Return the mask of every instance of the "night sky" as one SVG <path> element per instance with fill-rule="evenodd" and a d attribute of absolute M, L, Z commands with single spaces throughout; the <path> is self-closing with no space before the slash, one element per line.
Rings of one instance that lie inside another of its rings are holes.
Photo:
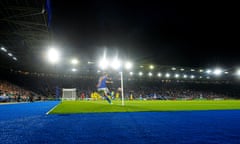
<path fill-rule="evenodd" d="M 81 59 L 86 59 L 95 60 L 103 53 L 102 50 L 106 48 L 109 55 L 113 56 L 117 51 L 122 59 L 128 58 L 140 63 L 154 63 L 160 65 L 191 66 L 196 67 L 217 66 L 215 65 L 226 66 L 234 66 L 239 64 L 240 58 L 238 53 L 239 43 L 239 9 L 237 3 L 216 2 L 189 2 L 163 2 L 147 0 L 145 1 L 103 0 L 90 0 L 66 1 L 52 0 L 52 18 L 51 29 L 53 41 L 57 43 L 69 53 L 77 56 Z"/>

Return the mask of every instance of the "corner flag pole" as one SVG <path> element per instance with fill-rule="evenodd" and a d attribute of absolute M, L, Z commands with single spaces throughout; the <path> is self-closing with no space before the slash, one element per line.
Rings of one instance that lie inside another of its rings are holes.
<path fill-rule="evenodd" d="M 121 87 L 122 101 L 122 106 L 124 106 L 124 95 L 123 82 L 123 72 L 120 72 L 121 78 Z"/>

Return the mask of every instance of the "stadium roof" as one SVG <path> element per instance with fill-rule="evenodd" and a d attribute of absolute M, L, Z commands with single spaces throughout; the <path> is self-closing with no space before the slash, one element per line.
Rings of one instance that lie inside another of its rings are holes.
<path fill-rule="evenodd" d="M 179 2 L 175 3 L 169 2 L 142 1 L 138 3 L 126 1 L 101 1 L 97 0 L 89 1 L 72 1 L 70 2 L 54 0 L 50 6 L 50 0 L 0 0 L 0 69 L 10 69 L 28 71 L 47 72 L 54 67 L 46 64 L 43 59 L 42 54 L 53 41 L 64 47 L 62 50 L 64 60 L 58 68 L 69 69 L 67 62 L 74 54 L 80 61 L 81 69 L 87 71 L 90 69 L 96 69 L 94 65 L 88 65 L 88 61 L 97 61 L 96 55 L 92 53 L 103 53 L 98 49 L 105 46 L 109 47 L 110 55 L 114 55 L 112 52 L 118 51 L 124 60 L 124 56 L 132 58 L 137 67 L 144 65 L 155 64 L 155 70 L 165 67 L 175 67 L 180 68 L 185 66 L 190 67 L 185 69 L 201 69 L 211 68 L 223 62 L 229 63 L 231 67 L 223 67 L 229 71 L 233 71 L 232 65 L 239 64 L 239 57 L 237 51 L 239 44 L 236 37 L 233 33 L 237 33 L 238 22 L 236 18 L 238 9 L 231 4 L 219 3 L 215 7 L 216 3 L 201 3 L 196 5 L 188 2 Z M 55 17 L 54 18 L 51 24 L 51 17 Z M 221 8 L 224 7 L 228 12 Z"/>
<path fill-rule="evenodd" d="M 38 53 L 49 40 L 48 15 L 46 7 L 46 0 L 1 0 L 0 3 L 0 45 L 2 50 L 2 48 L 6 49 L 6 52 L 1 51 L 0 56 L 0 68 L 26 68 L 31 69 L 37 65 L 40 66 L 35 63 L 37 58 Z"/>

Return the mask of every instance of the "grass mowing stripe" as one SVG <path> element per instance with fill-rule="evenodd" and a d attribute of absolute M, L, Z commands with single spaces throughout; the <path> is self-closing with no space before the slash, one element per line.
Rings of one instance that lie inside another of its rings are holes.
<path fill-rule="evenodd" d="M 105 101 L 64 101 L 58 105 L 57 106 L 56 108 L 52 110 L 49 114 L 61 114 L 82 113 L 87 113 L 108 112 L 132 112 L 153 111 L 181 111 L 202 110 L 240 110 L 240 101 L 238 100 L 227 100 L 215 101 L 211 100 L 193 101 L 161 101 L 157 100 L 153 101 L 149 100 L 150 101 L 140 101 L 136 100 L 134 101 L 125 101 L 125 105 L 123 106 L 121 105 L 121 101 L 113 101 L 114 104 L 110 105 Z"/>

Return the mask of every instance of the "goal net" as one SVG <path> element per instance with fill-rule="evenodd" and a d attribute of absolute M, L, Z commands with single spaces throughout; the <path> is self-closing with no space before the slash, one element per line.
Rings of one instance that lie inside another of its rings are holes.
<path fill-rule="evenodd" d="M 62 91 L 62 100 L 76 100 L 77 99 L 76 88 L 63 88 Z"/>

